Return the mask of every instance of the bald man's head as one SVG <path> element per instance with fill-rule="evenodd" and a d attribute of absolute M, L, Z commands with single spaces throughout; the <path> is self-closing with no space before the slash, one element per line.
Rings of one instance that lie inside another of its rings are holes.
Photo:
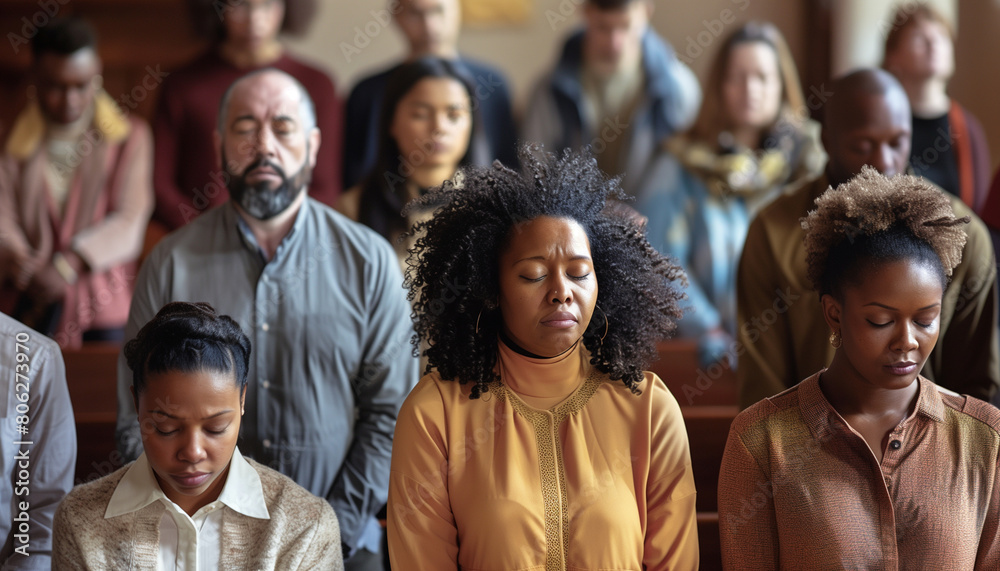
<path fill-rule="evenodd" d="M 234 81 L 226 90 L 221 100 L 217 120 L 217 131 L 222 135 L 225 130 L 225 122 L 228 114 L 233 92 L 249 83 L 255 83 L 268 78 L 294 86 L 298 93 L 297 102 L 302 123 L 308 131 L 317 127 L 315 107 L 310 95 L 303 85 L 293 77 L 285 72 L 274 68 L 264 68 L 249 73 Z"/>
<path fill-rule="evenodd" d="M 841 77 L 832 87 L 833 95 L 826 104 L 822 139 L 829 157 L 827 171 L 831 184 L 837 186 L 858 174 L 863 166 L 868 165 L 889 176 L 905 171 L 909 160 L 911 140 L 911 114 L 907 95 L 896 79 L 889 73 L 876 69 L 863 69 Z"/>
<path fill-rule="evenodd" d="M 227 91 L 220 106 L 216 140 L 219 150 L 220 165 L 229 176 L 227 187 L 233 200 L 250 216 L 259 220 L 269 220 L 290 208 L 308 187 L 320 142 L 312 100 L 300 83 L 286 73 L 271 68 L 245 75 L 234 82 Z"/>

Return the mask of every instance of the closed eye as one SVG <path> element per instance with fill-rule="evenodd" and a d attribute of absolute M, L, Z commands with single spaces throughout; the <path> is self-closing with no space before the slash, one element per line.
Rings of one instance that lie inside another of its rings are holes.
<path fill-rule="evenodd" d="M 518 276 L 522 279 L 533 283 L 539 282 L 545 278 L 547 276 L 543 276 L 536 278 L 531 278 L 524 276 Z"/>
<path fill-rule="evenodd" d="M 577 276 L 569 275 L 570 278 L 577 281 L 583 281 L 589 278 L 591 274 L 589 273 L 588 273 L 581 276 Z"/>
<path fill-rule="evenodd" d="M 885 327 L 891 324 L 893 322 L 880 323 L 876 323 L 866 319 L 867 322 L 874 327 L 879 328 Z"/>
<path fill-rule="evenodd" d="M 159 429 L 160 428 L 155 428 L 156 432 L 160 435 L 164 436 L 168 436 L 173 434 L 177 432 L 177 430 L 166 431 L 166 432 Z"/>

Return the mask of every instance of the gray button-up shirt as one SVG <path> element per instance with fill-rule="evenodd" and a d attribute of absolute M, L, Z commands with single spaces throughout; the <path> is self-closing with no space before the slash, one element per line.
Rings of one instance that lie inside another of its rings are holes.
<path fill-rule="evenodd" d="M 267 262 L 230 201 L 210 211 L 164 239 L 148 257 L 138 276 L 124 337 L 129 340 L 169 301 L 205 302 L 239 322 L 253 343 L 240 445 L 243 454 L 280 471 L 316 495 L 328 499 L 338 515 L 343 542 L 352 548 L 369 544 L 360 538 L 386 500 L 392 440 L 398 409 L 417 379 L 417 362 L 411 351 L 412 327 L 396 255 L 385 238 L 309 198 L 271 260 Z M 119 359 L 117 441 L 125 459 L 135 459 L 143 449 L 130 390 L 132 375 L 121 355 Z"/>
<path fill-rule="evenodd" d="M 56 342 L 0 313 L 0 475 L 3 479 L 0 489 L 0 537 L 4 542 L 0 552 L 0 569 L 47 570 L 51 565 L 52 531 L 54 517 L 58 504 L 73 486 L 77 449 L 75 422 L 66 382 L 64 362 Z"/>

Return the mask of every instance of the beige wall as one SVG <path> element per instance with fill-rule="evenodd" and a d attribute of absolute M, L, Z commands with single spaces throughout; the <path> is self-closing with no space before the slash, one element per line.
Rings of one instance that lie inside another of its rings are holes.
<path fill-rule="evenodd" d="M 959 14 L 959 26 L 961 31 L 956 49 L 956 73 L 950 85 L 951 94 L 979 118 L 986 132 L 992 153 L 994 169 L 1000 162 L 1000 107 L 997 96 L 1000 91 L 1000 66 L 996 63 L 1000 54 L 1000 2 L 993 0 L 961 0 Z"/>
<path fill-rule="evenodd" d="M 388 0 L 323 0 L 315 22 L 307 37 L 289 42 L 294 50 L 324 65 L 333 72 L 341 91 L 345 93 L 359 78 L 396 60 L 403 52 L 403 43 L 393 24 L 384 25 Z M 802 2 L 790 0 L 702 0 L 695 2 L 657 0 L 653 21 L 655 28 L 672 42 L 680 55 L 691 61 L 692 68 L 703 77 L 712 54 L 717 47 L 716 37 L 727 34 L 739 22 L 753 18 L 773 21 L 784 32 L 801 65 L 804 42 Z M 469 56 L 492 63 L 505 72 L 512 83 L 517 103 L 521 104 L 537 78 L 552 66 L 565 37 L 578 23 L 581 0 L 532 0 L 533 16 L 529 22 L 521 25 L 494 27 L 464 27 L 460 50 Z M 345 53 L 344 42 L 356 45 L 358 53 L 352 48 Z M 709 47 L 702 48 L 699 41 Z"/>

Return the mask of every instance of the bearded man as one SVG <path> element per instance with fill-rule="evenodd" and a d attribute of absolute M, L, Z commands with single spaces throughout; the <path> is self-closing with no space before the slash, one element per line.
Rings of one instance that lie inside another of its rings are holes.
<path fill-rule="evenodd" d="M 264 69 L 238 79 L 223 95 L 215 137 L 220 169 L 225 172 L 230 199 L 165 238 L 150 255 L 139 274 L 124 337 L 128 340 L 169 301 L 204 301 L 237 320 L 253 342 L 240 447 L 245 455 L 280 471 L 333 505 L 339 519 L 347 569 L 376 569 L 381 532 L 374 514 L 386 503 L 392 438 L 399 406 L 417 380 L 417 361 L 409 350 L 412 331 L 402 277 L 394 251 L 386 240 L 306 195 L 320 142 L 313 103 L 303 86 L 283 71 Z M 125 460 L 137 458 L 150 428 L 139 426 L 130 392 L 131 376 L 123 358 L 119 358 L 117 441 Z"/>

